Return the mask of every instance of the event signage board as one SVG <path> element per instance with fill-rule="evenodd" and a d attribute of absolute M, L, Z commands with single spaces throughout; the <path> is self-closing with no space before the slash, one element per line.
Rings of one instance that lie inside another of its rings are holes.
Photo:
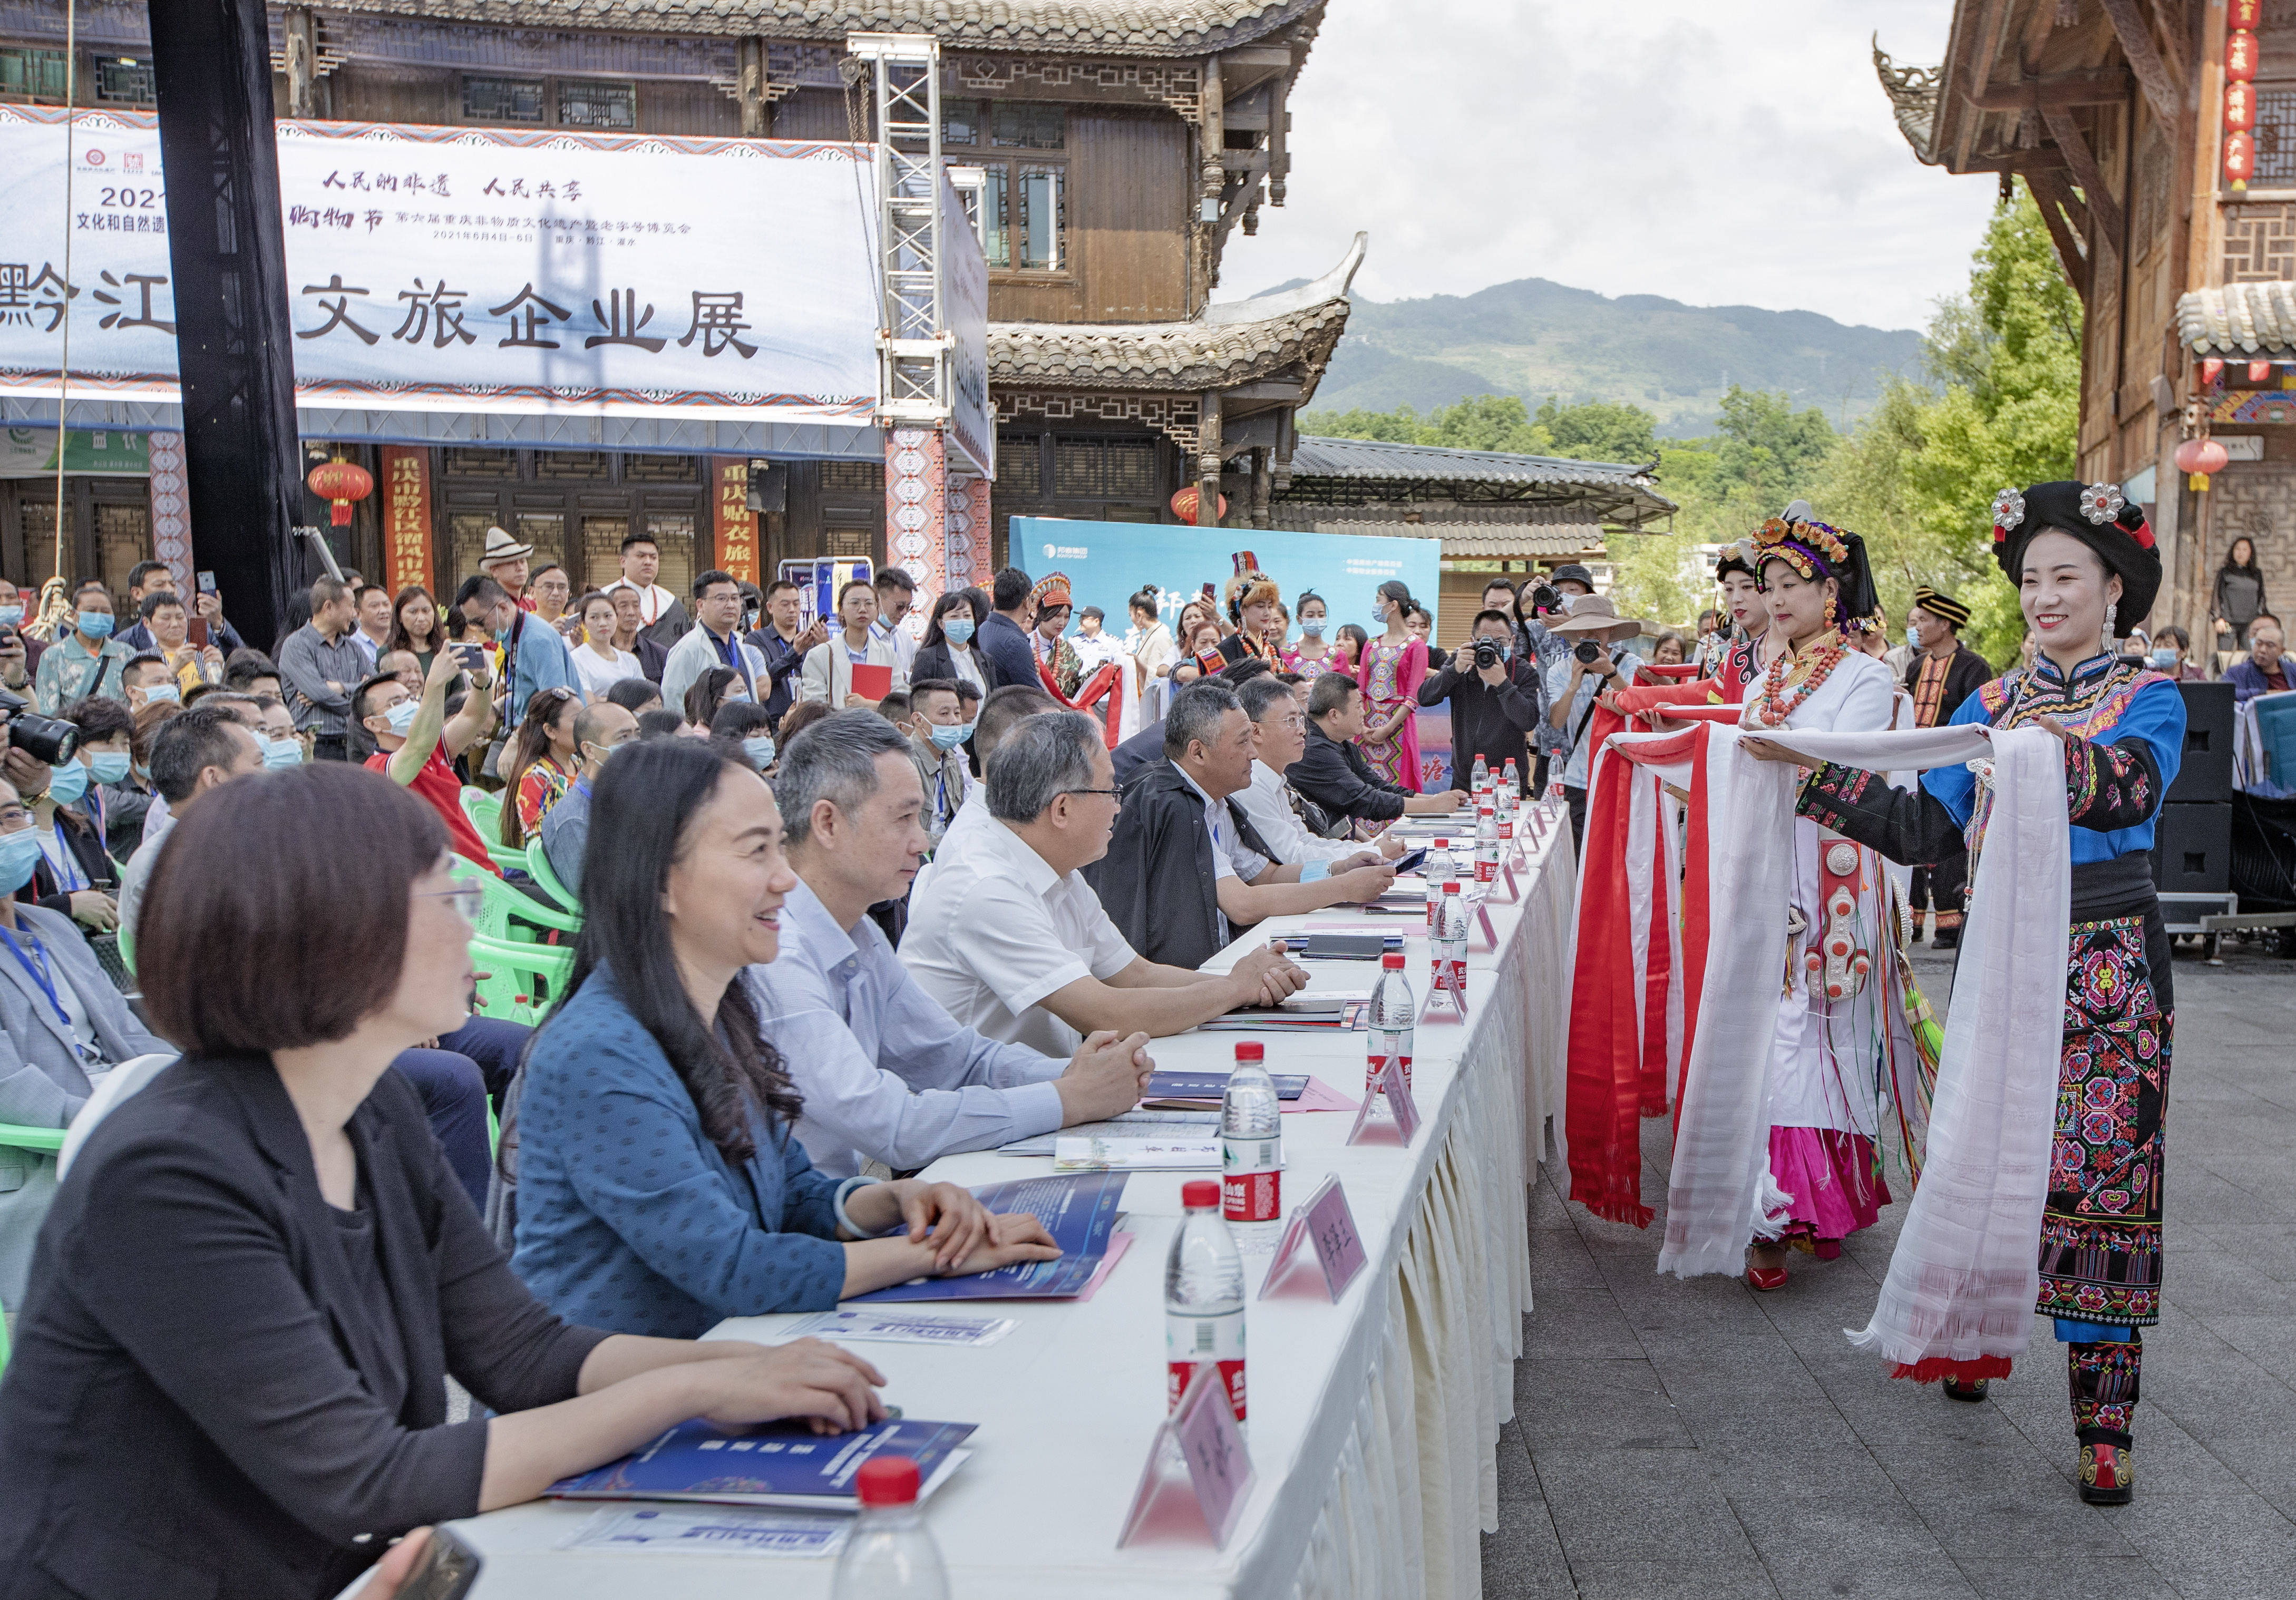
<path fill-rule="evenodd" d="M 877 300 L 869 234 L 875 194 L 871 148 L 851 144 L 290 120 L 275 125 L 298 404 L 458 412 L 656 414 L 869 427 L 877 404 Z M 0 248 L 0 394 L 55 398 L 70 331 L 70 388 L 78 396 L 178 400 L 167 196 L 155 115 L 89 111 L 0 105 L 0 211 L 12 224 Z"/>
<path fill-rule="evenodd" d="M 381 450 L 382 533 L 389 586 L 394 594 L 413 585 L 430 588 L 431 500 L 427 449 L 385 445 Z"/>
<path fill-rule="evenodd" d="M 1310 588 L 1325 599 L 1329 619 L 1326 636 L 1350 620 L 1370 628 L 1370 602 L 1381 582 L 1399 578 L 1432 613 L 1439 601 L 1439 541 L 1257 529 L 1205 528 L 1015 516 L 1010 522 L 1010 561 L 1038 579 L 1055 570 L 1069 576 L 1076 608 L 1100 606 L 1111 633 L 1123 634 L 1130 596 L 1152 583 L 1160 591 L 1160 619 L 1168 626 L 1177 623 L 1181 607 L 1209 580 L 1218 593 L 1235 570 L 1234 554 L 1250 551 L 1260 570 L 1279 584 L 1287 604 Z"/>
<path fill-rule="evenodd" d="M 952 410 L 947 431 L 949 442 L 978 476 L 994 479 L 996 428 L 988 394 L 988 270 L 980 241 L 966 221 L 966 209 L 943 168 L 942 316 L 952 339 L 949 375 Z"/>
<path fill-rule="evenodd" d="M 145 437 L 136 433 L 75 428 L 67 431 L 62 468 L 68 474 L 145 477 L 151 472 Z M 57 472 L 57 430 L 51 428 L 12 427 L 0 431 L 0 480 L 53 476 Z"/>

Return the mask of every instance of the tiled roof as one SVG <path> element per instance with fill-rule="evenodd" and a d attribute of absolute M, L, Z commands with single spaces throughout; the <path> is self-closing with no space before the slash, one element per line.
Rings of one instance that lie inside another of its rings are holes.
<path fill-rule="evenodd" d="M 1187 390 L 1225 388 L 1295 369 L 1311 393 L 1346 325 L 1349 309 L 1347 287 L 1365 250 L 1365 235 L 1358 234 L 1343 262 L 1316 282 L 1283 294 L 1208 307 L 1202 315 L 1190 321 L 1130 324 L 992 323 L 988 330 L 989 382 L 998 387 Z"/>
<path fill-rule="evenodd" d="M 2285 282 L 2251 282 L 2188 291 L 2179 299 L 2177 309 L 2179 338 L 2194 353 L 2228 355 L 2296 350 L 2296 284 Z"/>
<path fill-rule="evenodd" d="M 1890 100 L 1899 132 L 1923 164 L 1937 164 L 1932 147 L 1932 137 L 1943 72 L 1937 67 L 1898 67 L 1879 45 L 1877 34 L 1873 44 L 1873 62 L 1882 90 Z"/>
<path fill-rule="evenodd" d="M 1604 547 L 1605 530 L 1592 521 L 1568 522 L 1448 522 L 1349 521 L 1321 522 L 1316 531 L 1390 537 L 1439 537 L 1443 559 L 1480 560 L 1570 557 Z"/>
<path fill-rule="evenodd" d="M 1516 485 L 1598 485 L 1608 488 L 1647 489 L 1652 481 L 1649 467 L 1349 439 L 1302 435 L 1292 462 L 1293 478 L 1321 477 L 1371 481 L 1402 482 L 1432 480 Z"/>
<path fill-rule="evenodd" d="M 773 39 L 840 44 L 856 30 L 931 33 L 950 47 L 977 50 L 1055 51 L 1111 55 L 1190 56 L 1234 48 L 1261 38 L 1298 18 L 1322 10 L 1324 0 L 318 0 L 322 12 L 376 13 L 521 28 L 577 28 L 665 34 L 760 35 Z"/>

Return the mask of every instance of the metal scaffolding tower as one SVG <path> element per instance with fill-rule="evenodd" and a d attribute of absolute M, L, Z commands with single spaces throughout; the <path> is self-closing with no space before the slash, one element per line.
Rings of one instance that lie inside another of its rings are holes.
<path fill-rule="evenodd" d="M 939 43 L 929 35 L 857 32 L 847 38 L 849 54 L 873 64 L 880 274 L 884 318 L 877 337 L 881 363 L 881 421 L 888 424 L 939 424 L 951 416 L 949 352 L 954 342 L 944 314 L 941 288 L 943 207 Z"/>

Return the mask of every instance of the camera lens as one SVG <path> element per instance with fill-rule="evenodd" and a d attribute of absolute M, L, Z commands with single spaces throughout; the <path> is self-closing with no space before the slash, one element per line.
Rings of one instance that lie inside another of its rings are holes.
<path fill-rule="evenodd" d="M 1574 653 L 1578 661 L 1590 664 L 1601 659 L 1603 652 L 1599 644 L 1591 641 L 1582 641 L 1574 646 Z"/>
<path fill-rule="evenodd" d="M 1550 585 L 1539 584 L 1531 590 L 1532 604 L 1535 611 L 1549 611 L 1560 609 L 1562 598 L 1559 591 Z"/>
<path fill-rule="evenodd" d="M 72 758 L 80 737 L 78 728 L 70 722 L 30 713 L 22 713 L 14 717 L 5 728 L 6 743 L 43 764 L 55 766 Z"/>

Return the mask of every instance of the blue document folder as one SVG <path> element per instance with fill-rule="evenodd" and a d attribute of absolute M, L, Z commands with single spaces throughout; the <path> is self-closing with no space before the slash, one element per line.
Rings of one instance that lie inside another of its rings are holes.
<path fill-rule="evenodd" d="M 627 1457 L 554 1483 L 545 1493 L 550 1497 L 578 1499 L 665 1499 L 847 1510 L 858 1509 L 855 1476 L 860 1465 L 880 1452 L 914 1457 L 922 1481 L 930 1485 L 976 1425 L 899 1419 L 841 1434 L 816 1435 L 802 1423 L 781 1422 L 745 1427 L 721 1427 L 697 1418 L 679 1424 Z"/>
<path fill-rule="evenodd" d="M 1104 1257 L 1128 1178 L 1121 1171 L 1040 1176 L 975 1188 L 972 1191 L 991 1211 L 1035 1213 L 1063 1253 L 1054 1260 L 1021 1263 L 986 1274 L 916 1280 L 856 1297 L 847 1303 L 1074 1297 L 1082 1292 Z"/>

